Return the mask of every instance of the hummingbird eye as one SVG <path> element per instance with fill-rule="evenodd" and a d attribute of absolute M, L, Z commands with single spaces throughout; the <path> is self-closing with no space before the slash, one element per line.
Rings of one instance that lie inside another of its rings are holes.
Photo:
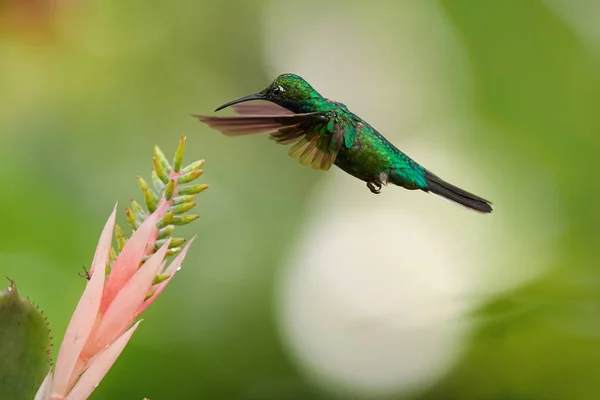
<path fill-rule="evenodd" d="M 273 96 L 277 96 L 283 92 L 285 92 L 285 90 L 282 86 L 278 86 L 274 88 L 271 93 Z"/>

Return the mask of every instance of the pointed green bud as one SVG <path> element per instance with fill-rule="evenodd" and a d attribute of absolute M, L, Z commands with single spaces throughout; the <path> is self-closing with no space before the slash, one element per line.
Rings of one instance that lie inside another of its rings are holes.
<path fill-rule="evenodd" d="M 139 228 L 140 224 L 135 215 L 128 206 L 125 209 L 126 213 L 126 217 L 128 222 L 132 228 L 132 229 L 136 230 Z"/>
<path fill-rule="evenodd" d="M 154 295 L 155 291 L 154 290 L 150 290 L 146 295 L 144 299 L 144 301 L 148 300 L 150 298 Z"/>
<path fill-rule="evenodd" d="M 138 185 L 140 189 L 140 190 L 144 191 L 145 189 L 149 189 L 149 186 L 147 182 L 140 176 L 138 176 L 137 179 Z"/>
<path fill-rule="evenodd" d="M 169 178 L 165 170 L 156 157 L 154 159 L 153 157 L 154 170 L 156 174 L 161 181 L 166 184 L 169 182 Z"/>
<path fill-rule="evenodd" d="M 175 215 L 173 212 L 167 212 L 157 224 L 158 228 L 161 229 L 165 227 L 170 224 L 173 219 Z"/>
<path fill-rule="evenodd" d="M 173 198 L 173 205 L 177 205 L 185 203 L 193 202 L 195 195 L 185 195 L 181 196 L 177 196 Z"/>
<path fill-rule="evenodd" d="M 144 201 L 149 212 L 152 213 L 157 210 L 157 204 L 154 196 L 149 188 L 145 188 L 144 190 L 143 188 Z"/>
<path fill-rule="evenodd" d="M 190 203 L 185 203 L 170 207 L 168 211 L 172 211 L 176 214 L 182 214 L 192 209 L 196 205 L 195 201 Z"/>
<path fill-rule="evenodd" d="M 173 238 L 170 243 L 169 246 L 169 248 L 173 248 L 178 247 L 182 245 L 186 242 L 186 239 L 184 238 Z"/>
<path fill-rule="evenodd" d="M 187 183 L 191 182 L 196 179 L 203 174 L 204 171 L 202 169 L 198 169 L 196 170 L 190 171 L 190 172 L 177 178 L 178 183 Z"/>
<path fill-rule="evenodd" d="M 168 225 L 163 228 L 159 230 L 158 237 L 158 239 L 162 239 L 167 238 L 171 236 L 174 230 L 175 226 L 173 225 Z"/>
<path fill-rule="evenodd" d="M 205 184 L 195 184 L 197 185 L 192 185 L 188 186 L 180 187 L 179 192 L 180 195 L 186 195 L 197 194 L 207 189 L 209 185 Z"/>
<path fill-rule="evenodd" d="M 174 216 L 171 222 L 174 225 L 179 226 L 188 224 L 194 221 L 199 218 L 199 215 L 176 215 L 178 216 Z"/>
<path fill-rule="evenodd" d="M 110 252 L 110 262 L 112 262 L 117 259 L 118 255 L 113 247 L 111 247 Z"/>
<path fill-rule="evenodd" d="M 166 174 L 168 176 L 172 170 L 172 168 L 170 165 L 161 149 L 156 145 L 154 147 L 154 154 L 158 162 L 159 163 Z M 157 174 L 159 174 L 158 172 L 157 170 Z M 159 177 L 160 179 L 160 174 Z"/>
<path fill-rule="evenodd" d="M 163 282 L 168 279 L 171 275 L 169 274 L 162 273 L 156 275 L 153 280 L 152 285 L 155 285 Z"/>
<path fill-rule="evenodd" d="M 160 179 L 154 170 L 152 172 L 152 181 L 155 188 L 158 193 L 162 193 L 165 187 L 165 185 Z"/>
<path fill-rule="evenodd" d="M 148 184 L 142 177 L 138 176 L 137 178 L 138 182 L 138 185 L 141 191 L 143 192 L 145 197 L 147 196 L 146 190 L 148 191 L 151 196 L 154 200 L 156 203 L 159 199 L 159 197 L 155 194 L 153 193 Z"/>
<path fill-rule="evenodd" d="M 157 251 L 159 249 L 169 241 L 169 238 L 165 238 L 167 239 L 160 239 L 156 240 L 155 245 L 155 251 Z"/>
<path fill-rule="evenodd" d="M 168 257 L 175 255 L 181 252 L 182 248 L 178 247 L 174 248 L 172 248 L 168 249 L 166 253 L 165 258 Z"/>
<path fill-rule="evenodd" d="M 205 162 L 205 160 L 201 160 L 193 162 L 184 168 L 183 169 L 181 172 L 183 173 L 181 174 L 186 174 L 194 170 L 200 169 L 204 164 Z"/>
<path fill-rule="evenodd" d="M 170 180 L 167 184 L 165 188 L 165 193 L 164 191 L 165 199 L 170 201 L 173 196 L 175 189 L 175 182 L 174 180 Z"/>
<path fill-rule="evenodd" d="M 145 211 L 136 201 L 132 199 L 130 202 L 132 212 L 134 212 L 136 216 L 136 218 L 140 219 L 141 221 L 145 220 L 147 216 Z"/>
<path fill-rule="evenodd" d="M 175 172 L 179 172 L 181 168 L 184 156 L 184 149 L 185 145 L 186 137 L 185 135 L 182 135 L 177 149 L 175 155 L 173 163 L 173 168 Z"/>
<path fill-rule="evenodd" d="M 115 224 L 115 226 L 114 231 L 117 242 L 117 250 L 119 254 L 123 249 L 126 243 L 126 237 L 124 232 L 121 227 L 117 224 Z"/>
<path fill-rule="evenodd" d="M 34 399 L 37 390 L 46 376 L 50 367 L 50 332 L 42 312 L 31 302 L 18 294 L 15 283 L 9 279 L 10 285 L 6 291 L 0 291 L 0 398 L 5 399 Z"/>
<path fill-rule="evenodd" d="M 168 248 L 172 248 L 177 247 L 184 243 L 185 243 L 186 240 L 182 238 L 178 238 L 174 239 L 167 238 L 165 239 L 160 239 L 155 242 L 155 251 L 156 251 L 163 246 L 170 240 L 172 241 L 169 244 Z"/>

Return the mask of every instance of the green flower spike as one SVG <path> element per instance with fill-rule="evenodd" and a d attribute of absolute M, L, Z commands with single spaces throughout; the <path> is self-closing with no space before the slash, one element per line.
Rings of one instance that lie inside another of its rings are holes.
<path fill-rule="evenodd" d="M 153 168 L 151 185 L 141 177 L 137 177 L 138 185 L 143 195 L 144 205 L 131 199 L 130 206 L 126 208 L 127 221 L 134 231 L 138 229 L 141 224 L 150 214 L 163 207 L 164 214 L 157 224 L 159 230 L 154 247 L 152 254 L 172 236 L 175 227 L 188 224 L 196 220 L 199 216 L 187 213 L 196 206 L 195 196 L 208 188 L 208 185 L 194 183 L 203 173 L 204 160 L 196 161 L 184 167 L 183 162 L 184 150 L 186 137 L 182 134 L 172 165 L 158 146 L 154 146 Z M 187 239 L 181 238 L 172 238 L 166 257 L 179 253 Z M 117 256 L 126 242 L 126 238 L 118 224 L 115 229 L 118 245 Z"/>

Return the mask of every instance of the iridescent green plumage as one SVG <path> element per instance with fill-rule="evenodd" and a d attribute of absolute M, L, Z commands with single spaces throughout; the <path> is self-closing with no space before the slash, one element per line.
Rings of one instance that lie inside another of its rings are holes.
<path fill-rule="evenodd" d="M 231 106 L 240 116 L 230 117 L 218 117 L 196 116 L 201 121 L 229 136 L 234 136 L 261 133 L 268 133 L 272 139 L 281 144 L 292 145 L 288 153 L 303 164 L 327 171 L 333 163 L 351 175 L 366 182 L 369 189 L 374 193 L 379 193 L 381 186 L 390 183 L 412 190 L 418 189 L 439 195 L 474 210 L 485 213 L 492 212 L 490 202 L 463 190 L 444 181 L 408 157 L 365 121 L 348 110 L 344 104 L 324 98 L 305 79 L 293 74 L 283 74 L 278 77 L 266 88 L 260 92 L 226 103 L 215 111 Z M 252 100 L 263 100 L 267 103 L 246 103 Z"/>

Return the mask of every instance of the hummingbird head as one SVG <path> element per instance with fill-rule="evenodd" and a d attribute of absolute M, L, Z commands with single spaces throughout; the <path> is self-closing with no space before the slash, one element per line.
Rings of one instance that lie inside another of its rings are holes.
<path fill-rule="evenodd" d="M 246 96 L 237 99 L 226 103 L 217 108 L 215 112 L 232 105 L 248 101 L 257 100 L 269 101 L 287 109 L 295 113 L 309 112 L 311 106 L 314 102 L 323 98 L 310 84 L 298 75 L 287 73 L 279 76 L 268 86 L 260 92 Z"/>

